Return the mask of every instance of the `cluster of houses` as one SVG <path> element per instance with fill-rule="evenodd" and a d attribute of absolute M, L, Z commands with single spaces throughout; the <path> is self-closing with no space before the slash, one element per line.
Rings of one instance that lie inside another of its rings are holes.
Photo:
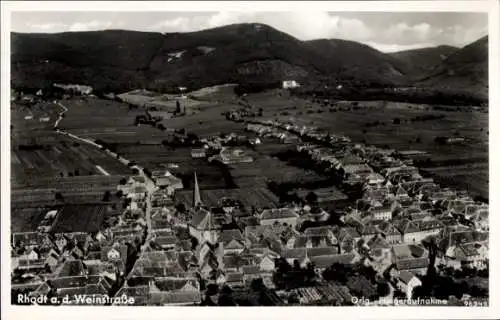
<path fill-rule="evenodd" d="M 341 175 L 345 184 L 362 186 L 362 196 L 351 209 L 346 211 L 343 219 L 347 227 L 341 228 L 351 241 L 340 244 L 340 254 L 347 252 L 341 248 L 352 249 L 369 257 L 370 264 L 380 272 L 390 269 L 396 287 L 411 296 L 411 289 L 421 283 L 417 276 L 426 273 L 429 262 L 429 253 L 423 242 L 435 241 L 438 247 L 436 264 L 457 269 L 465 267 L 481 269 L 487 267 L 488 259 L 488 205 L 474 200 L 465 192 L 441 187 L 430 178 L 422 177 L 410 159 L 399 159 L 399 153 L 393 150 L 352 143 L 345 136 L 337 136 L 308 127 L 270 120 L 258 120 L 246 125 L 249 130 L 260 133 L 278 135 L 284 131 L 299 136 L 308 142 L 297 146 L 297 151 L 306 153 L 314 161 Z M 341 236 L 338 241 L 346 240 Z"/>
<path fill-rule="evenodd" d="M 257 123 L 246 123 L 245 130 L 257 133 L 259 136 L 264 137 L 279 139 L 281 141 L 286 144 L 290 144 L 292 143 L 299 142 L 297 135 L 288 133 L 286 130 L 279 129 L 277 130 L 272 128 L 268 126 Z"/>
<path fill-rule="evenodd" d="M 77 93 L 83 95 L 89 95 L 92 93 L 93 89 L 91 86 L 78 84 L 54 84 L 53 86 L 64 90 L 65 91 Z"/>
<path fill-rule="evenodd" d="M 165 171 L 152 171 L 153 191 L 148 187 L 148 178 L 140 175 L 121 181 L 117 188 L 127 200 L 122 213 L 109 217 L 103 230 L 93 234 L 83 233 L 50 234 L 42 231 L 12 234 L 12 291 L 33 295 L 73 296 L 78 294 L 133 297 L 135 305 L 184 305 L 217 304 L 217 294 L 208 296 L 205 291 L 210 285 L 249 294 L 255 280 L 260 279 L 265 288 L 281 297 L 298 296 L 299 303 L 307 304 L 325 300 L 332 304 L 346 304 L 354 295 L 376 293 L 376 285 L 364 277 L 349 279 L 345 285 L 324 280 L 324 271 L 336 264 L 370 266 L 380 277 L 389 275 L 390 296 L 397 290 L 411 299 L 414 288 L 422 284 L 419 277 L 428 271 L 433 243 L 437 251 L 436 264 L 458 269 L 466 267 L 480 269 L 488 266 L 488 205 L 474 201 L 467 193 L 441 187 L 431 179 L 422 177 L 410 161 L 400 159 L 395 151 L 352 143 L 348 138 L 293 124 L 258 120 L 246 125 L 247 130 L 284 140 L 283 136 L 307 142 L 297 146 L 297 151 L 307 154 L 311 160 L 339 174 L 345 184 L 361 186 L 361 198 L 344 210 L 340 224 L 330 225 L 326 222 L 330 214 L 319 206 L 288 204 L 281 207 L 241 208 L 238 199 L 221 198 L 216 206 L 206 206 L 195 173 L 192 203 L 182 206 L 175 202 L 174 194 L 183 188 L 182 180 Z M 274 278 L 280 261 L 284 260 L 292 267 L 313 269 L 316 285 L 309 283 L 286 292 L 277 287 Z M 237 148 L 222 147 L 223 138 L 201 141 L 219 147 L 222 163 L 248 162 L 253 160 Z M 192 149 L 192 158 L 203 158 L 209 148 Z M 276 299 L 275 304 L 287 304 L 290 299 Z M 47 218 L 53 217 L 58 212 L 47 212 Z"/>
<path fill-rule="evenodd" d="M 115 294 L 115 288 L 120 286 L 133 260 L 133 252 L 140 251 L 141 246 L 144 241 L 147 230 L 147 223 L 145 217 L 146 200 L 145 183 L 144 177 L 134 176 L 123 182 L 118 186 L 118 191 L 123 192 L 127 204 L 123 211 L 107 216 L 103 229 L 97 232 L 75 232 L 53 233 L 45 228 L 41 228 L 34 232 L 13 233 L 11 246 L 12 276 L 12 293 L 26 294 L 31 297 L 48 296 L 56 297 L 61 301 L 65 298 L 64 303 L 74 304 L 81 303 L 78 296 L 92 295 L 96 297 L 109 297 Z M 57 214 L 57 210 L 49 210 L 42 221 L 54 219 Z M 13 294 L 13 303 L 17 303 L 16 294 Z"/>

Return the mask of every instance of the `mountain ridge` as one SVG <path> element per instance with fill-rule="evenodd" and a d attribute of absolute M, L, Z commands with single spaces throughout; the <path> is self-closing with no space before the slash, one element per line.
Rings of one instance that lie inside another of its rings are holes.
<path fill-rule="evenodd" d="M 401 59 L 401 55 L 414 55 L 414 52 L 387 54 L 359 42 L 339 39 L 322 39 L 302 41 L 267 25 L 256 23 L 244 23 L 185 33 L 167 33 L 121 30 L 117 29 L 100 31 L 68 32 L 47 34 L 39 33 L 11 33 L 12 86 L 42 87 L 54 82 L 73 82 L 92 85 L 97 90 L 123 92 L 140 87 L 165 92 L 182 85 L 194 90 L 202 87 L 226 83 L 254 82 L 259 83 L 275 83 L 291 78 L 300 82 L 335 81 L 344 82 L 357 86 L 407 86 L 412 84 L 418 75 L 420 85 L 434 85 L 431 79 L 447 68 L 441 64 L 429 70 L 415 70 L 416 58 Z M 443 46 L 421 49 L 425 52 L 450 49 Z M 481 62 L 475 59 L 470 64 Z M 484 55 L 476 54 L 483 59 Z"/>

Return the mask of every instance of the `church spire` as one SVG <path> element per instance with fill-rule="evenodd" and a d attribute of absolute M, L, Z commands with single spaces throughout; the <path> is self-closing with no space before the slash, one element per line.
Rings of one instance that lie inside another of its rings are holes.
<path fill-rule="evenodd" d="M 197 178 L 196 172 L 194 172 L 194 185 L 193 202 L 193 206 L 197 206 L 202 204 L 201 201 L 201 197 L 198 183 Z"/>

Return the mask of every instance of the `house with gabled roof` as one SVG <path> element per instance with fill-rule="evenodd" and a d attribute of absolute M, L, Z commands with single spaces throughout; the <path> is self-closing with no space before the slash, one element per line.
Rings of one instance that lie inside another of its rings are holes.
<path fill-rule="evenodd" d="M 398 273 L 404 270 L 414 273 L 421 274 L 425 274 L 429 263 L 429 259 L 427 250 L 420 246 L 402 244 L 404 245 L 397 245 L 392 247 L 392 260 L 395 265 L 395 269 Z"/>
<path fill-rule="evenodd" d="M 461 263 L 464 263 L 470 267 L 480 269 L 486 267 L 486 262 L 489 256 L 488 254 L 489 252 L 488 248 L 486 244 L 476 243 L 467 243 L 455 246 L 454 254 L 454 258 Z"/>
<path fill-rule="evenodd" d="M 267 253 L 261 257 L 258 265 L 259 269 L 259 273 L 260 275 L 265 274 L 271 274 L 274 272 L 275 268 L 275 260 L 277 256 L 271 253 Z"/>
<path fill-rule="evenodd" d="M 437 235 L 443 230 L 444 226 L 439 220 L 433 219 L 425 219 L 413 221 L 406 219 L 399 224 L 399 229 L 403 235 L 403 243 L 418 243 L 427 237 Z"/>
<path fill-rule="evenodd" d="M 335 255 L 339 254 L 339 252 L 338 247 L 331 246 L 329 247 L 322 247 L 310 248 L 306 248 L 306 252 L 308 257 L 313 258 L 311 257 L 324 256 L 331 255 Z"/>
<path fill-rule="evenodd" d="M 372 216 L 373 220 L 381 220 L 388 221 L 392 219 L 393 210 L 392 210 L 391 206 L 386 205 L 376 208 L 370 209 L 370 211 L 369 211 Z"/>
<path fill-rule="evenodd" d="M 413 292 L 414 288 L 422 285 L 421 281 L 412 273 L 409 272 L 405 270 L 402 270 L 396 278 L 397 283 L 396 284 L 397 288 L 404 293 L 405 293 L 407 299 L 411 299 L 412 297 Z"/>
<path fill-rule="evenodd" d="M 375 224 L 371 224 L 371 223 L 365 225 L 358 230 L 361 236 L 361 240 L 362 239 L 366 242 L 368 241 L 378 234 L 379 234 L 380 231 L 378 229 Z"/>
<path fill-rule="evenodd" d="M 149 282 L 148 305 L 173 306 L 197 305 L 201 303 L 202 297 L 200 290 L 198 281 L 195 279 L 184 279 L 160 278 Z"/>
<path fill-rule="evenodd" d="M 307 248 L 296 248 L 292 249 L 288 249 L 284 250 L 282 257 L 286 259 L 287 262 L 291 265 L 293 265 L 296 260 L 299 263 L 301 267 L 306 267 L 307 265 L 310 261 L 307 255 Z"/>
<path fill-rule="evenodd" d="M 118 184 L 117 189 L 122 191 L 123 193 L 127 195 L 131 193 L 133 193 L 136 188 L 144 188 L 146 184 L 146 180 L 143 176 L 137 175 L 138 176 L 133 176 L 129 177 L 125 184 Z"/>
<path fill-rule="evenodd" d="M 385 180 L 383 176 L 375 172 L 371 172 L 365 179 L 365 182 L 366 184 L 371 186 L 376 185 L 381 185 Z"/>
<path fill-rule="evenodd" d="M 224 254 L 237 253 L 241 253 L 245 247 L 245 243 L 241 231 L 238 229 L 231 230 L 224 230 L 220 232 L 219 237 L 219 242 L 223 244 Z"/>
<path fill-rule="evenodd" d="M 200 244 L 196 250 L 195 254 L 198 260 L 199 271 L 203 278 L 208 278 L 214 272 L 224 267 L 223 256 L 223 250 L 222 245 L 213 245 L 208 242 L 203 242 L 205 243 Z"/>
<path fill-rule="evenodd" d="M 408 191 L 400 184 L 395 188 L 394 192 L 394 196 L 395 194 L 396 198 L 403 198 L 408 197 Z"/>
<path fill-rule="evenodd" d="M 16 232 L 11 235 L 13 247 L 18 247 L 20 246 L 26 248 L 30 248 L 36 247 L 45 242 L 50 241 L 48 233 L 34 232 Z"/>
<path fill-rule="evenodd" d="M 337 230 L 336 236 L 338 240 L 340 252 L 341 254 L 354 252 L 356 244 L 361 238 L 361 236 L 357 229 L 353 227 L 344 227 Z"/>
<path fill-rule="evenodd" d="M 172 195 L 175 191 L 183 188 L 184 187 L 181 179 L 176 177 L 169 172 L 168 171 L 164 174 L 166 175 L 160 176 L 155 178 L 155 183 L 158 187 L 162 189 L 166 189 L 168 195 Z"/>
<path fill-rule="evenodd" d="M 121 288 L 120 289 L 116 294 L 117 297 L 124 296 L 135 299 L 134 300 L 134 305 L 139 306 L 144 306 L 148 305 L 149 299 L 149 285 L 145 284 L 147 285 L 132 286 L 128 286 L 126 285 Z"/>
<path fill-rule="evenodd" d="M 174 235 L 169 235 L 165 236 L 153 236 L 149 244 L 152 247 L 159 250 L 169 250 L 176 249 L 180 243 L 180 239 L 176 238 L 178 237 Z"/>
<path fill-rule="evenodd" d="M 291 225 L 294 229 L 296 226 L 298 221 L 299 215 L 290 208 L 281 208 L 277 209 L 273 208 L 274 209 L 267 209 L 263 210 L 260 216 L 260 225 L 272 225 L 276 223 L 283 225 L 284 224 Z"/>
<path fill-rule="evenodd" d="M 246 241 L 246 246 L 250 248 L 268 248 L 275 252 L 279 253 L 282 251 L 282 247 L 284 247 L 282 240 L 280 238 L 283 233 L 287 234 L 287 230 L 289 230 L 289 227 L 276 224 L 271 225 L 267 225 L 249 226 L 245 227 L 244 233 L 244 237 Z M 287 242 L 291 239 L 290 237 Z"/>
<path fill-rule="evenodd" d="M 336 246 L 338 243 L 338 241 L 331 226 L 321 226 L 319 227 L 310 227 L 304 230 L 304 234 L 308 241 L 312 243 L 313 248 L 315 243 L 319 244 L 315 246 Z"/>
<path fill-rule="evenodd" d="M 224 254 L 230 254 L 234 253 L 238 254 L 242 252 L 245 248 L 245 244 L 244 244 L 243 240 L 235 239 L 231 239 L 227 244 L 223 244 L 224 252 Z"/>
<path fill-rule="evenodd" d="M 232 273 L 228 273 L 226 276 L 226 285 L 227 285 L 232 288 L 236 288 L 243 287 L 245 284 L 245 277 L 243 273 L 244 272 L 236 272 Z"/>
<path fill-rule="evenodd" d="M 68 297 L 71 299 L 76 295 L 88 295 L 92 294 L 101 295 L 107 295 L 112 286 L 104 277 L 98 276 L 70 276 L 68 277 L 57 277 L 48 280 L 44 283 L 31 294 L 33 296 L 47 295 L 51 291 L 56 293 L 59 298 Z"/>
<path fill-rule="evenodd" d="M 313 264 L 315 269 L 316 273 L 320 273 L 329 267 L 336 263 L 345 264 L 352 264 L 357 260 L 357 255 L 353 253 L 348 253 L 344 254 L 325 255 L 310 257 L 309 261 Z"/>
<path fill-rule="evenodd" d="M 242 267 L 242 271 L 244 279 L 244 282 L 245 286 L 249 286 L 252 282 L 252 281 L 261 277 L 261 273 L 260 269 L 258 265 L 253 265 L 249 266 L 244 266 Z"/>
<path fill-rule="evenodd" d="M 381 223 L 377 225 L 377 226 L 380 231 L 385 237 L 385 241 L 389 244 L 398 244 L 402 242 L 402 238 L 401 233 L 392 223 L 385 221 Z"/>
<path fill-rule="evenodd" d="M 256 256 L 236 254 L 229 254 L 223 256 L 222 261 L 222 267 L 226 273 L 237 272 L 241 272 L 243 266 L 258 265 L 258 260 L 259 260 Z"/>
<path fill-rule="evenodd" d="M 369 249 L 369 254 L 372 259 L 379 264 L 383 264 L 387 266 L 392 263 L 391 254 L 391 250 L 392 246 L 387 242 L 384 235 L 380 234 L 380 235 L 374 237 L 365 244 Z"/>

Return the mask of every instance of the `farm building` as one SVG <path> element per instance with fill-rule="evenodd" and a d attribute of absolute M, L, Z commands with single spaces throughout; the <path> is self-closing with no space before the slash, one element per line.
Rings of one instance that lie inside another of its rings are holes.
<path fill-rule="evenodd" d="M 75 84 L 54 84 L 54 87 L 60 88 L 65 90 L 67 91 L 71 91 L 84 95 L 88 95 L 92 93 L 93 89 L 91 86 Z"/>
<path fill-rule="evenodd" d="M 158 119 L 162 120 L 165 119 L 169 119 L 172 117 L 172 113 L 165 111 L 148 111 L 149 116 L 154 119 Z"/>
<path fill-rule="evenodd" d="M 204 148 L 196 148 L 191 150 L 191 157 L 194 158 L 202 158 L 206 157 L 206 153 Z"/>
<path fill-rule="evenodd" d="M 175 190 L 182 189 L 183 185 L 182 180 L 174 176 L 169 172 L 167 171 L 165 175 L 163 176 L 157 177 L 155 180 L 157 186 L 163 189 L 167 189 L 167 190 L 169 194 L 174 194 Z"/>
<path fill-rule="evenodd" d="M 253 158 L 245 154 L 244 150 L 240 149 L 225 148 L 220 151 L 220 157 L 223 163 L 226 164 L 247 163 L 252 162 Z"/>
<path fill-rule="evenodd" d="M 121 184 L 117 186 L 117 189 L 122 191 L 124 194 L 128 194 L 132 192 L 135 188 L 140 187 L 144 187 L 145 185 L 145 178 L 142 176 L 131 176 L 124 185 Z"/>
<path fill-rule="evenodd" d="M 139 186 L 131 189 L 127 195 L 127 198 L 130 198 L 134 200 L 138 200 L 143 199 L 146 197 L 147 189 L 143 186 Z"/>
<path fill-rule="evenodd" d="M 285 89 L 296 88 L 300 86 L 300 84 L 295 80 L 284 80 L 282 84 L 282 88 Z"/>
<path fill-rule="evenodd" d="M 297 226 L 297 221 L 299 217 L 297 213 L 288 208 L 282 208 L 278 209 L 267 209 L 262 211 L 260 218 L 260 225 L 272 225 L 275 223 L 291 225 L 293 227 Z"/>

